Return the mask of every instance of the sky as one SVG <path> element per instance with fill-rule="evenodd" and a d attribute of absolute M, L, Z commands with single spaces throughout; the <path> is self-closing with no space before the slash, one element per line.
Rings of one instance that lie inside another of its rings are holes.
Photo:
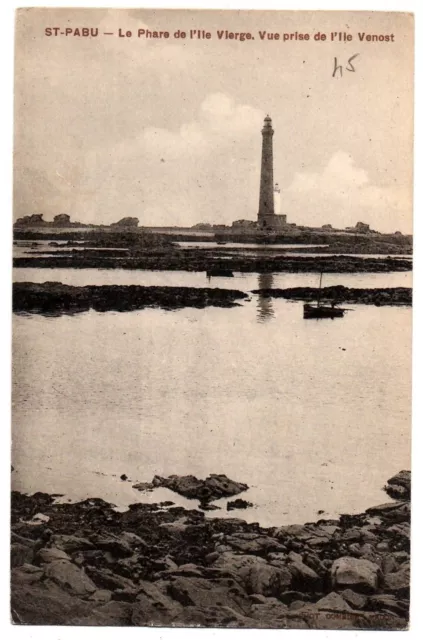
<path fill-rule="evenodd" d="M 413 64 L 413 22 L 410 15 L 387 13 L 297 12 L 246 12 L 73 9 L 31 9 L 19 11 L 16 31 L 15 97 L 14 217 L 42 212 L 47 220 L 62 212 L 84 223 L 108 224 L 126 216 L 135 216 L 146 226 L 189 226 L 201 222 L 228 224 L 237 219 L 257 219 L 261 154 L 261 127 L 266 113 L 272 117 L 274 133 L 274 177 L 281 190 L 281 210 L 292 223 L 315 226 L 329 223 L 342 229 L 363 220 L 379 231 L 412 232 Z M 45 27 L 100 29 L 97 38 L 45 34 Z M 217 30 L 251 33 L 255 40 L 218 40 Z M 138 29 L 169 31 L 169 39 L 137 38 Z M 394 36 L 394 42 L 360 42 L 358 33 Z M 210 31 L 210 40 L 190 40 L 189 29 Z M 330 42 L 331 31 L 353 35 L 351 42 Z M 310 40 L 283 40 L 283 34 L 310 33 Z M 259 30 L 280 34 L 280 40 L 260 39 Z M 178 29 L 188 33 L 186 40 L 172 37 Z M 344 71 L 333 77 L 335 58 Z M 314 40 L 317 33 L 327 33 L 327 41 Z M 349 59 L 353 56 L 354 72 L 345 70 Z M 118 30 L 134 34 L 129 38 L 118 38 Z"/>

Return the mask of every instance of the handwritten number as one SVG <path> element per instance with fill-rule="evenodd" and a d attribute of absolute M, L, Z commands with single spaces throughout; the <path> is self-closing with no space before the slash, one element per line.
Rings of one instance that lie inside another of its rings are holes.
<path fill-rule="evenodd" d="M 348 71 L 355 72 L 355 69 L 353 65 L 352 64 L 352 60 L 354 60 L 360 54 L 355 54 L 348 60 L 348 64 L 346 68 Z"/>
<path fill-rule="evenodd" d="M 339 64 L 337 59 L 335 56 L 334 61 L 334 69 L 332 75 L 332 77 L 336 77 L 337 72 L 339 72 L 339 75 L 342 79 L 343 75 L 343 66 Z M 355 54 L 348 59 L 346 67 L 345 67 L 347 71 L 351 72 L 355 72 L 356 69 L 352 63 L 353 60 L 358 57 L 359 54 Z"/>

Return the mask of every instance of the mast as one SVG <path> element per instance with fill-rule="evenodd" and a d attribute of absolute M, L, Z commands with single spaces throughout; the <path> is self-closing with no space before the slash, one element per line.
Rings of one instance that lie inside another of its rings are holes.
<path fill-rule="evenodd" d="M 322 284 L 322 280 L 323 270 L 322 269 L 320 276 L 319 290 L 318 292 L 317 305 L 319 308 L 320 304 L 321 292 Z"/>

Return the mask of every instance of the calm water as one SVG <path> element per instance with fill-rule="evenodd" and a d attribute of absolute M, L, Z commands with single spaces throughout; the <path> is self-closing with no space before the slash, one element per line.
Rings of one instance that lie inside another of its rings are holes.
<path fill-rule="evenodd" d="M 225 249 L 235 249 L 240 248 L 249 249 L 253 249 L 257 251 L 271 251 L 280 249 L 297 248 L 320 248 L 329 246 L 324 244 L 279 244 L 275 243 L 269 244 L 247 243 L 242 243 L 224 242 Z M 214 242 L 194 242 L 183 241 L 175 243 L 184 248 L 199 248 L 210 249 L 222 246 L 222 243 Z"/>
<path fill-rule="evenodd" d="M 131 483 L 118 480 L 124 472 L 134 481 L 150 481 L 154 475 L 191 473 L 203 478 L 209 473 L 223 473 L 252 487 L 244 496 L 257 506 L 253 509 L 228 514 L 270 525 L 315 520 L 318 510 L 325 509 L 325 517 L 358 511 L 388 499 L 381 489 L 388 477 L 409 465 L 409 435 L 411 308 L 376 308 L 356 305 L 342 320 L 303 321 L 301 304 L 251 297 L 251 301 L 232 309 L 185 309 L 174 312 L 150 309 L 129 313 L 86 313 L 68 317 L 14 316 L 14 432 L 14 487 L 19 490 L 64 493 L 67 500 L 98 496 L 122 506 L 141 500 L 171 499 L 179 504 L 193 504 L 164 489 L 147 495 L 132 490 Z M 39 270 L 39 281 L 73 279 L 73 283 L 118 282 L 160 283 L 160 279 L 175 278 L 181 285 L 180 274 L 79 270 Z M 249 275 L 225 280 L 232 287 L 255 288 L 268 285 L 268 276 Z M 315 282 L 316 275 L 275 275 L 273 287 Z M 340 277 L 343 283 L 365 279 L 377 287 L 383 277 L 386 285 L 405 273 Z M 33 270 L 17 270 L 18 279 L 34 280 Z M 188 278 L 205 278 L 204 274 L 182 274 Z M 227 515 L 225 510 L 210 515 Z"/>

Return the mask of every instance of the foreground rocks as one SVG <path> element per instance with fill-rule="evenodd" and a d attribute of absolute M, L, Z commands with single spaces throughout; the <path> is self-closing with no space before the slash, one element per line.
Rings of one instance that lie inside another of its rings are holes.
<path fill-rule="evenodd" d="M 163 286 L 125 286 L 111 285 L 97 286 L 93 285 L 84 287 L 64 285 L 58 282 L 39 283 L 13 283 L 13 311 L 21 312 L 47 314 L 78 313 L 93 309 L 101 312 L 113 310 L 122 311 L 131 311 L 148 307 L 158 307 L 170 310 L 186 307 L 204 308 L 208 306 L 223 307 L 236 307 L 237 301 L 247 298 L 247 294 L 240 291 L 215 288 L 169 287 Z"/>
<path fill-rule="evenodd" d="M 319 293 L 319 288 L 309 287 L 300 287 L 281 289 L 258 289 L 251 292 L 263 296 L 296 300 L 314 301 L 320 296 L 321 301 L 349 304 L 354 304 L 354 303 L 380 306 L 389 305 L 412 305 L 412 289 L 403 287 L 389 288 L 351 288 L 340 285 L 337 286 L 323 287 Z"/>
<path fill-rule="evenodd" d="M 38 493 L 31 496 L 12 491 L 12 618 L 17 624 L 126 625 L 339 629 L 406 629 L 408 622 L 410 567 L 410 501 L 403 499 L 370 508 L 362 514 L 298 525 L 265 528 L 236 519 L 206 518 L 202 511 L 185 509 L 169 504 L 135 504 L 122 514 L 100 499 L 86 500 L 76 504 L 56 504 L 54 496 Z M 389 486 L 404 486 L 411 475 L 403 471 L 389 481 Z M 184 491 L 189 484 L 186 478 L 178 487 Z"/>

